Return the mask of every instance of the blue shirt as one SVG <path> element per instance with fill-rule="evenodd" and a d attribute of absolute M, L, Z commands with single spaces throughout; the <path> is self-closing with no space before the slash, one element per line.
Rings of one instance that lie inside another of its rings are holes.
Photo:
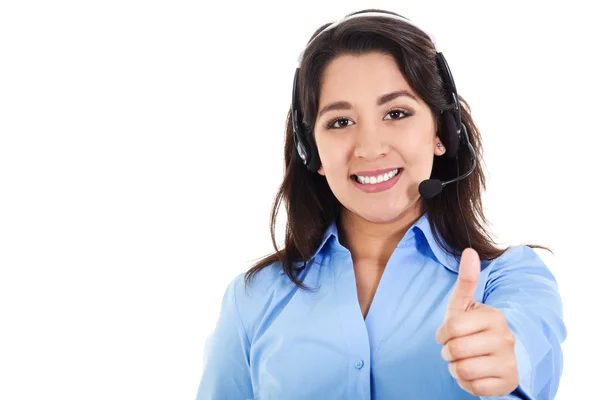
<path fill-rule="evenodd" d="M 311 264 L 301 274 L 302 281 L 314 291 L 298 289 L 276 263 L 262 270 L 246 288 L 242 273 L 227 287 L 216 329 L 206 342 L 203 372 L 196 399 L 242 400 L 351 399 L 479 399 L 460 388 L 448 370 L 448 363 L 441 358 L 441 346 L 436 342 L 435 333 L 443 321 L 449 297 L 457 281 L 459 262 L 435 242 L 426 214 L 413 224 L 394 251 L 384 271 L 366 318 L 362 314 L 358 301 L 352 258 L 349 250 L 340 244 L 336 224 L 329 226 Z M 482 269 L 475 299 L 502 311 L 516 338 L 515 349 L 520 380 L 518 389 L 504 399 L 553 399 L 556 393 L 563 366 L 561 345 L 567 334 L 562 318 L 562 305 L 555 278 L 534 250 L 525 246 L 515 246 L 493 261 L 482 261 Z"/>

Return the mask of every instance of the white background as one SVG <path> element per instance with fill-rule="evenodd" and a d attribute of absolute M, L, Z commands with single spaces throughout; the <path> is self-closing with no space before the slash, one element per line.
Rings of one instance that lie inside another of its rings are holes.
<path fill-rule="evenodd" d="M 205 5 L 200 1 L 12 1 L 0 4 L 0 399 L 194 399 L 201 373 L 204 342 L 215 324 L 226 283 L 271 249 L 268 212 L 283 171 L 282 141 L 296 59 L 312 32 L 322 24 L 359 9 L 375 7 L 396 11 L 435 32 L 451 68 L 459 91 L 469 102 L 484 138 L 485 162 L 489 183 L 485 201 L 487 214 L 501 243 L 538 243 L 552 247 L 556 256 L 543 254 L 559 281 L 569 337 L 564 345 L 565 368 L 557 399 L 588 398 L 596 393 L 597 371 L 598 262 L 597 165 L 599 148 L 597 39 L 600 33 L 593 11 L 582 1 L 556 2 L 306 1 L 299 2 L 229 1 Z M 283 231 L 283 218 L 278 228 L 279 240 Z"/>

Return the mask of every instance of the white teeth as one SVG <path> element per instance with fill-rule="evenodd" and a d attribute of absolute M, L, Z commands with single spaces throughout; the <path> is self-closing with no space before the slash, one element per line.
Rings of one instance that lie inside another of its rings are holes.
<path fill-rule="evenodd" d="M 396 169 L 394 170 L 386 173 L 375 177 L 375 176 L 366 177 L 362 176 L 357 176 L 357 179 L 359 183 L 364 184 L 371 184 L 380 183 L 388 180 L 392 178 L 398 174 L 400 169 Z"/>

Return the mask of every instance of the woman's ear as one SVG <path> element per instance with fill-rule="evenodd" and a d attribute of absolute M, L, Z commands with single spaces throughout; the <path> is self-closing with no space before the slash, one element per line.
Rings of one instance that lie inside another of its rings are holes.
<path fill-rule="evenodd" d="M 320 175 L 325 176 L 324 170 L 322 165 L 321 165 L 318 170 L 319 171 L 317 171 Z"/>
<path fill-rule="evenodd" d="M 439 138 L 440 137 L 436 137 L 436 140 L 433 142 L 435 143 L 434 154 L 437 156 L 441 156 L 446 153 L 446 149 L 445 147 Z"/>

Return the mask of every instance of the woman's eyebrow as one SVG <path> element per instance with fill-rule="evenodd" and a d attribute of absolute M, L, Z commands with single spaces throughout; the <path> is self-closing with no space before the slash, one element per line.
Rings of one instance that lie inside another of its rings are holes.
<path fill-rule="evenodd" d="M 379 97 L 377 101 L 377 105 L 380 106 L 395 99 L 399 97 L 405 96 L 417 101 L 417 98 L 407 90 L 400 90 L 385 94 Z M 351 104 L 346 101 L 339 101 L 330 104 L 322 108 L 319 114 L 319 118 L 327 112 L 335 110 L 346 110 L 351 109 Z"/>

